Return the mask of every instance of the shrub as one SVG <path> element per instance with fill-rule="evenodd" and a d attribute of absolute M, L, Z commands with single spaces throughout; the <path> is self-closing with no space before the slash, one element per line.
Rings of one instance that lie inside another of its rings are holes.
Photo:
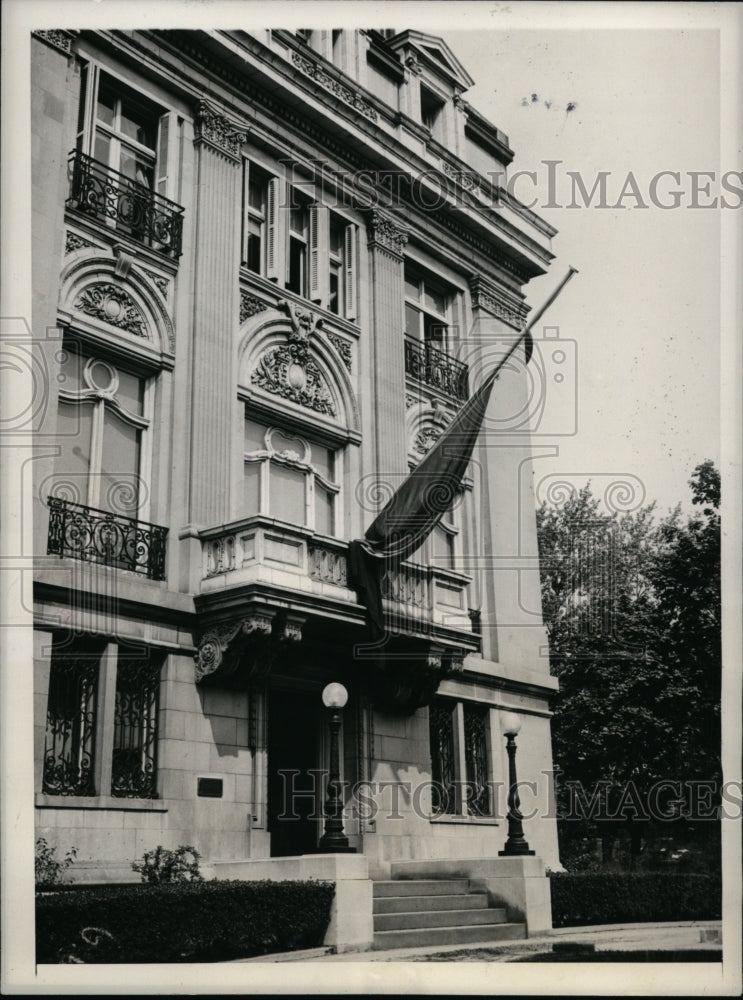
<path fill-rule="evenodd" d="M 132 862 L 132 869 L 141 874 L 141 881 L 149 884 L 174 883 L 203 881 L 199 866 L 201 855 L 192 845 L 180 845 L 176 850 L 170 850 L 158 845 L 154 851 L 145 852 L 142 862 Z"/>
<path fill-rule="evenodd" d="M 655 921 L 720 919 L 721 913 L 721 880 L 715 876 L 700 874 L 648 872 L 604 872 L 598 873 L 550 873 L 553 927 L 560 927 L 581 925 Z"/>
<path fill-rule="evenodd" d="M 100 886 L 36 897 L 36 954 L 38 963 L 80 962 L 89 963 L 144 963 L 220 961 L 318 946 L 322 943 L 329 923 L 334 884 L 327 882 L 246 882 L 216 881 L 143 885 Z"/>
<path fill-rule="evenodd" d="M 38 887 L 56 885 L 64 881 L 67 870 L 73 863 L 77 853 L 76 848 L 72 846 L 63 859 L 57 858 L 57 848 L 49 845 L 45 838 L 41 837 L 36 839 L 35 848 L 35 882 Z"/>

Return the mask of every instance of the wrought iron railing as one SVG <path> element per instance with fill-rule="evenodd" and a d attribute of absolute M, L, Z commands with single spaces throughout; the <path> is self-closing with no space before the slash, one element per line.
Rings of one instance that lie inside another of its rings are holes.
<path fill-rule="evenodd" d="M 56 497 L 48 497 L 50 515 L 47 553 L 53 555 L 65 556 L 138 572 L 154 580 L 164 580 L 167 528 L 78 504 Z"/>
<path fill-rule="evenodd" d="M 67 207 L 94 216 L 149 247 L 177 258 L 182 252 L 183 208 L 174 202 L 87 155 L 74 150 L 70 157 L 70 194 L 67 200 Z"/>
<path fill-rule="evenodd" d="M 461 401 L 468 399 L 468 365 L 429 345 L 425 345 L 405 336 L 405 368 L 406 374 Z"/>

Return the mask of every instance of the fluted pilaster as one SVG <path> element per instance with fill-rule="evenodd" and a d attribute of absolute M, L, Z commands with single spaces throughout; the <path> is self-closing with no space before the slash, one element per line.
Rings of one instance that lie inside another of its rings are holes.
<path fill-rule="evenodd" d="M 373 361 L 373 387 L 375 407 L 375 439 L 376 473 L 381 478 L 390 475 L 394 486 L 399 485 L 399 476 L 407 471 L 407 453 L 405 427 L 404 308 L 404 282 L 403 253 L 408 237 L 407 230 L 393 217 L 374 209 L 369 212 L 367 227 L 372 297 Z"/>
<path fill-rule="evenodd" d="M 227 520 L 230 514 L 230 482 L 233 402 L 236 389 L 235 331 L 238 321 L 239 270 L 240 148 L 247 132 L 208 102 L 200 102 L 196 124 L 197 176 L 192 373 L 193 408 L 192 413 L 190 496 L 190 522 L 209 526 Z"/>

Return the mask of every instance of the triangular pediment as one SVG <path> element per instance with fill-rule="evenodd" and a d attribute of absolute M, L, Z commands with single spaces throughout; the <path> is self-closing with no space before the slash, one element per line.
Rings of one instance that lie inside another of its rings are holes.
<path fill-rule="evenodd" d="M 390 48 L 397 51 L 404 49 L 412 50 L 417 53 L 422 62 L 426 64 L 433 72 L 437 71 L 460 90 L 466 90 L 473 85 L 474 81 L 446 43 L 439 37 L 421 32 L 409 30 L 399 34 L 388 40 Z"/>

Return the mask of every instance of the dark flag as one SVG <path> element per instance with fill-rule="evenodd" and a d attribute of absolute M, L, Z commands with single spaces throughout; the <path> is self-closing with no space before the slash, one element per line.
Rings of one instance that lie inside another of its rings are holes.
<path fill-rule="evenodd" d="M 376 638 L 384 632 L 384 619 L 381 588 L 382 573 L 388 568 L 411 556 L 423 543 L 449 508 L 459 491 L 484 419 L 493 387 L 503 367 L 520 344 L 524 341 L 527 364 L 532 355 L 534 345 L 529 330 L 554 300 L 575 271 L 572 267 L 566 277 L 535 316 L 516 338 L 512 346 L 480 387 L 461 408 L 429 452 L 393 495 L 365 533 L 365 539 L 350 541 L 348 559 L 349 582 L 366 608 L 370 625 Z"/>

